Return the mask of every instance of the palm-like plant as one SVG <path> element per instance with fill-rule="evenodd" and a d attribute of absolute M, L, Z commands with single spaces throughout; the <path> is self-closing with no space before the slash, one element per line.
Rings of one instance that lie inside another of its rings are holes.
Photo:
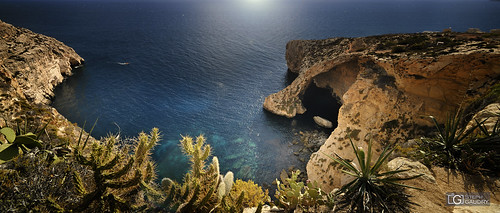
<path fill-rule="evenodd" d="M 461 158 L 460 159 L 461 152 L 466 144 L 466 141 L 477 128 L 480 127 L 483 122 L 477 122 L 477 124 L 469 128 L 460 127 L 459 125 L 461 116 L 461 112 L 459 111 L 453 116 L 448 116 L 445 123 L 443 127 L 440 126 L 434 116 L 429 116 L 432 120 L 436 128 L 437 132 L 437 136 L 434 138 L 423 138 L 420 140 L 424 143 L 424 147 L 428 147 L 433 153 L 429 153 L 432 161 L 438 161 L 446 166 L 454 168 L 458 168 L 460 164 Z"/>
<path fill-rule="evenodd" d="M 404 187 L 416 189 L 421 189 L 415 187 L 399 183 L 398 181 L 408 180 L 420 177 L 424 174 L 403 178 L 395 176 L 396 174 L 407 171 L 410 169 L 403 170 L 381 171 L 382 166 L 394 150 L 394 148 L 390 149 L 386 147 L 376 161 L 372 165 L 372 145 L 370 140 L 368 147 L 368 151 L 366 155 L 362 148 L 356 148 L 351 140 L 351 146 L 352 146 L 359 165 L 359 168 L 349 160 L 343 158 L 336 154 L 336 158 L 325 154 L 331 159 L 340 164 L 343 168 L 342 172 L 354 177 L 354 180 L 346 184 L 337 192 L 338 194 L 345 193 L 343 197 L 346 199 L 344 207 L 349 206 L 350 210 L 360 212 L 383 210 L 390 211 L 388 202 L 403 200 L 406 196 L 401 197 L 402 194 L 392 189 L 399 187 Z"/>

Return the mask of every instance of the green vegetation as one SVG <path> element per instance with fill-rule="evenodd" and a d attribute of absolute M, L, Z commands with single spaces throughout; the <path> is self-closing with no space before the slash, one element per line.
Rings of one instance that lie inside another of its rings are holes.
<path fill-rule="evenodd" d="M 202 135 L 196 138 L 196 143 L 193 142 L 193 138 L 189 137 L 184 137 L 181 141 L 181 147 L 183 151 L 188 157 L 191 163 L 191 171 L 184 176 L 184 183 L 180 184 L 173 181 L 168 178 L 162 179 L 162 189 L 166 192 L 167 196 L 164 202 L 164 207 L 173 211 L 184 212 L 194 212 L 194 210 L 198 210 L 201 212 L 209 212 L 215 209 L 218 203 L 217 189 L 221 178 L 219 175 L 219 166 L 218 159 L 214 157 L 211 164 L 208 167 L 205 165 L 206 161 L 211 155 L 211 149 L 210 145 L 205 145 L 205 139 Z"/>
<path fill-rule="evenodd" d="M 429 138 L 422 138 L 419 150 L 425 163 L 438 165 L 473 173 L 490 173 L 494 174 L 498 171 L 500 162 L 500 120 L 497 115 L 491 115 L 496 118 L 495 126 L 488 128 L 484 123 L 492 117 L 489 117 L 481 121 L 475 120 L 468 126 L 465 124 L 460 125 L 460 123 L 464 123 L 462 111 L 457 111 L 455 114 L 448 116 L 443 126 L 439 125 L 435 118 L 429 115 L 435 125 L 437 132 L 435 137 Z"/>
<path fill-rule="evenodd" d="M 75 147 L 74 155 L 77 162 L 82 165 L 90 167 L 93 174 L 93 185 L 92 189 L 87 190 L 78 171 L 73 171 L 73 178 L 77 193 L 82 196 L 82 200 L 76 206 L 75 211 L 82 211 L 90 207 L 95 210 L 115 212 L 116 210 L 127 211 L 143 209 L 147 207 L 146 205 L 137 205 L 139 202 L 136 198 L 137 193 L 142 189 L 149 190 L 155 175 L 154 170 L 154 166 L 150 158 L 150 151 L 160 139 L 158 129 L 154 128 L 148 136 L 144 133 L 140 133 L 133 147 L 134 151 L 131 155 L 126 147 L 120 149 L 117 145 L 118 136 L 110 136 L 101 141 L 92 144 L 88 154 L 84 154 L 87 142 L 87 139 L 82 147 L 79 146 Z"/>
<path fill-rule="evenodd" d="M 283 183 L 276 179 L 277 186 L 277 190 L 275 196 L 276 200 L 275 205 L 282 208 L 287 212 L 292 212 L 297 209 L 300 209 L 306 212 L 313 212 L 318 209 L 320 205 L 326 205 L 330 199 L 330 195 L 321 190 L 317 182 L 304 184 L 303 182 L 297 182 L 297 178 L 301 171 L 297 170 L 298 171 L 292 172 L 291 177 L 284 179 Z"/>
<path fill-rule="evenodd" d="M 168 178 L 162 179 L 162 189 L 166 194 L 162 207 L 168 211 L 175 212 L 242 212 L 245 207 L 254 207 L 268 201 L 267 196 L 267 190 L 265 194 L 261 188 L 251 182 L 244 182 L 240 180 L 234 183 L 234 176 L 232 172 L 228 172 L 225 176 L 220 175 L 219 163 L 217 157 L 213 157 L 211 164 L 207 166 L 206 163 L 211 154 L 211 149 L 210 145 L 206 144 L 204 136 L 198 136 L 195 143 L 191 137 L 184 137 L 181 141 L 181 147 L 183 151 L 188 157 L 191 163 L 191 169 L 185 176 L 182 184 L 175 182 Z"/>
<path fill-rule="evenodd" d="M 268 190 L 263 191 L 261 187 L 256 184 L 251 180 L 247 181 L 239 180 L 238 178 L 234 184 L 229 194 L 231 196 L 231 200 L 238 200 L 238 195 L 244 194 L 242 202 L 242 206 L 247 207 L 254 207 L 265 204 L 265 203 L 270 202 L 269 194 Z"/>
<path fill-rule="evenodd" d="M 16 132 L 12 129 L 8 127 L 3 127 L 5 128 L 0 129 L 0 133 L 2 133 L 7 140 L 0 145 L 0 164 L 13 159 L 13 158 L 18 156 L 21 153 L 25 153 L 32 149 L 36 147 L 42 148 L 42 144 L 39 138 L 42 131 L 37 135 L 31 132 L 23 133 L 22 134 L 18 127 L 18 132 Z"/>
<path fill-rule="evenodd" d="M 64 130 L 65 138 L 50 136 L 40 139 L 40 134 L 26 133 L 3 127 L 0 131 L 7 145 L 14 144 L 17 138 L 27 137 L 31 140 L 36 140 L 41 146 L 32 147 L 29 143 L 19 143 L 20 154 L 4 162 L 7 169 L 0 169 L 0 211 L 6 211 L 10 209 L 21 211 L 30 209 L 44 212 L 85 211 L 97 211 L 108 212 L 123 211 L 127 212 L 144 211 L 169 212 L 242 212 L 244 208 L 257 207 L 257 212 L 261 211 L 264 204 L 269 204 L 268 190 L 264 190 L 252 181 L 234 180 L 233 172 L 220 175 L 219 161 L 217 157 L 211 157 L 212 149 L 203 136 L 195 138 L 183 137 L 180 143 L 182 150 L 190 160 L 191 168 L 180 184 L 165 177 L 161 182 L 161 188 L 155 184 L 155 167 L 150 156 L 151 151 L 160 139 L 159 129 L 153 129 L 149 134 L 140 133 L 138 137 L 131 140 L 122 140 L 119 136 L 111 135 L 100 140 L 95 140 L 81 130 L 78 137 L 72 136 L 72 131 Z M 404 186 L 396 181 L 415 178 L 397 178 L 393 175 L 407 170 L 380 172 L 381 166 L 393 150 L 385 150 L 375 164 L 371 168 L 371 143 L 366 160 L 363 150 L 354 148 L 361 166 L 361 170 L 352 170 L 352 164 L 342 159 L 336 159 L 349 173 L 357 178 L 337 192 L 327 193 L 321 190 L 318 183 L 297 181 L 300 171 L 292 172 L 290 177 L 278 181 L 274 204 L 288 212 L 299 209 L 305 212 L 328 211 L 336 208 L 340 202 L 342 208 L 353 211 L 378 210 L 387 210 L 406 211 L 407 196 L 394 186 Z M 61 145 L 54 146 L 50 138 L 66 141 Z M 44 132 L 53 133 L 56 129 Z M 357 132 L 353 130 L 355 138 Z M 48 128 L 53 129 L 50 123 Z"/>
<path fill-rule="evenodd" d="M 371 141 L 368 145 L 367 155 L 361 148 L 356 148 L 351 140 L 351 145 L 355 154 L 359 167 L 350 161 L 336 155 L 336 158 L 326 155 L 330 158 L 342 166 L 344 173 L 354 177 L 354 179 L 342 187 L 337 193 L 337 195 L 344 193 L 340 202 L 341 208 L 348 207 L 350 211 L 363 212 L 378 212 L 385 211 L 408 212 L 408 204 L 407 196 L 398 188 L 404 187 L 418 189 L 418 188 L 398 183 L 400 181 L 418 178 L 423 175 L 412 176 L 407 178 L 400 178 L 394 175 L 409 170 L 404 170 L 382 171 L 382 166 L 394 150 L 387 147 L 383 150 L 378 159 L 372 164 L 372 149 Z"/>

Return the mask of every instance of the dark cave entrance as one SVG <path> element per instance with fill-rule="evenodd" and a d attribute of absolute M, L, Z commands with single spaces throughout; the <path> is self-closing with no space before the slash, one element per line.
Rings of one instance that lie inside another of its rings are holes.
<path fill-rule="evenodd" d="M 327 88 L 321 88 L 317 87 L 315 83 L 312 82 L 308 87 L 302 97 L 302 102 L 304 106 L 307 110 L 304 114 L 299 116 L 299 119 L 308 125 L 317 126 L 313 119 L 314 116 L 319 116 L 328 120 L 332 122 L 333 128 L 328 130 L 330 131 L 336 128 L 338 123 L 337 122 L 338 115 L 341 104 L 339 100 L 332 94 L 331 89 Z"/>

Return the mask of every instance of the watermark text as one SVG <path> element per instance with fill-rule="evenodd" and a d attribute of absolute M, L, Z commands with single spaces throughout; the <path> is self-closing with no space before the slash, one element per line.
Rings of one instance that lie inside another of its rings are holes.
<path fill-rule="evenodd" d="M 472 205 L 483 206 L 489 206 L 490 204 L 490 194 L 488 193 L 477 193 L 457 192 L 448 192 L 450 193 L 446 193 L 446 204 L 449 205 L 467 205 L 474 206 Z"/>

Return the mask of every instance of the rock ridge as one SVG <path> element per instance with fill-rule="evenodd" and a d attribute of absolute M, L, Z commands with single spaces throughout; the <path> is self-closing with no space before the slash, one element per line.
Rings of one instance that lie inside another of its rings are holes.
<path fill-rule="evenodd" d="M 54 96 L 53 89 L 64 80 L 64 78 L 73 74 L 73 68 L 84 64 L 84 59 L 77 54 L 72 48 L 53 38 L 43 35 L 35 33 L 27 29 L 13 26 L 0 20 L 0 110 L 3 114 L 0 118 L 0 126 L 13 126 L 17 122 L 27 119 L 27 116 L 36 117 L 46 122 L 50 120 L 54 127 L 57 131 L 57 135 L 71 135 L 67 129 L 70 129 L 78 134 L 78 127 L 67 120 L 49 105 L 50 99 Z"/>
<path fill-rule="evenodd" d="M 10 81 L 10 84 L 18 84 L 11 86 L 20 88 L 22 92 L 21 96 L 24 96 L 27 100 L 36 104 L 48 104 L 53 96 L 53 91 L 54 87 L 63 81 L 64 77 L 72 75 L 72 68 L 76 66 L 81 65 L 84 61 L 74 50 L 55 39 L 44 35 L 38 34 L 26 29 L 13 26 L 7 23 L 0 21 L 0 65 L 2 77 L 5 81 Z"/>
<path fill-rule="evenodd" d="M 286 58 L 289 71 L 299 74 L 297 78 L 288 86 L 282 90 L 265 98 L 263 107 L 274 114 L 289 117 L 304 113 L 307 109 L 302 105 L 302 97 L 311 82 L 321 88 L 329 88 L 342 104 L 338 116 L 338 125 L 318 152 L 312 154 L 307 166 L 308 178 L 319 183 L 323 189 L 328 191 L 340 186 L 347 179 L 323 153 L 336 153 L 348 159 L 353 159 L 349 138 L 358 146 L 366 147 L 369 140 L 373 140 L 377 150 L 389 143 L 399 142 L 427 134 L 431 123 L 422 115 L 432 115 L 442 121 L 450 111 L 457 109 L 464 101 L 480 94 L 500 79 L 500 34 L 490 33 L 466 33 L 445 32 L 434 33 L 397 34 L 355 38 L 336 38 L 321 40 L 296 40 L 288 42 L 286 48 Z"/>

